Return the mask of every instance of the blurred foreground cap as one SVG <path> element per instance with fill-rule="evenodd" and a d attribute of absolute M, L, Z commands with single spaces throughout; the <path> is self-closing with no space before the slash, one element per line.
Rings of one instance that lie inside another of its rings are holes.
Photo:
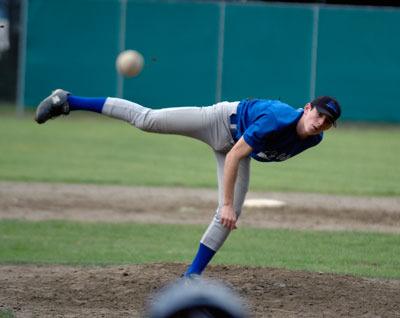
<path fill-rule="evenodd" d="M 147 317 L 152 318 L 230 318 L 242 318 L 249 317 L 247 313 L 246 307 L 240 297 L 221 283 L 217 282 L 198 278 L 200 279 L 181 279 L 175 283 L 166 287 L 153 297 L 150 304 Z"/>

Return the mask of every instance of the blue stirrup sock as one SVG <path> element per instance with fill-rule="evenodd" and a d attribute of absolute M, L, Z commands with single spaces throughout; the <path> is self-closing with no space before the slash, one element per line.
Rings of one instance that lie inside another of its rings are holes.
<path fill-rule="evenodd" d="M 201 243 L 200 244 L 200 245 L 197 253 L 192 263 L 184 275 L 185 276 L 189 276 L 192 274 L 202 275 L 201 274 L 211 260 L 214 255 L 215 255 L 216 251 L 213 250 Z"/>
<path fill-rule="evenodd" d="M 102 97 L 98 98 L 96 98 L 78 97 L 78 96 L 69 95 L 67 100 L 71 111 L 79 110 L 94 111 L 92 112 L 102 113 L 102 111 L 106 98 Z"/>

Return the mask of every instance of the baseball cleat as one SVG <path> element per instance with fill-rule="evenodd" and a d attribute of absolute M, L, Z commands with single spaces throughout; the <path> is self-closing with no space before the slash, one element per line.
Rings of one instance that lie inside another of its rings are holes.
<path fill-rule="evenodd" d="M 189 279 L 196 280 L 201 279 L 201 275 L 195 273 L 187 274 L 186 273 L 180 276 L 185 279 Z"/>
<path fill-rule="evenodd" d="M 201 275 L 193 273 L 191 274 L 183 273 L 180 278 L 183 282 L 183 285 L 186 286 L 190 286 L 197 283 L 202 280 L 202 279 Z"/>
<path fill-rule="evenodd" d="M 45 123 L 49 119 L 56 117 L 62 114 L 67 115 L 69 114 L 70 110 L 67 99 L 70 93 L 61 89 L 56 89 L 52 94 L 43 100 L 39 105 L 36 110 L 35 121 L 39 124 Z"/>

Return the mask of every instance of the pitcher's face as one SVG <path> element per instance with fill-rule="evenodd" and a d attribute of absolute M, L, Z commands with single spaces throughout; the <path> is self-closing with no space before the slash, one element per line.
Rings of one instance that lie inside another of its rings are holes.
<path fill-rule="evenodd" d="M 316 108 L 311 106 L 311 104 L 307 104 L 304 108 L 304 132 L 308 135 L 316 135 L 332 127 L 332 122 L 330 118 L 325 114 L 320 113 Z"/>

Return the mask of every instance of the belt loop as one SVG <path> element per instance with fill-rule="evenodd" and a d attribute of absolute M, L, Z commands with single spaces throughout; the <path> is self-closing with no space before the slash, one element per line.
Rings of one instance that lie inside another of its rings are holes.
<path fill-rule="evenodd" d="M 237 126 L 237 117 L 236 113 L 232 113 L 230 116 L 230 127 L 232 128 L 236 128 Z"/>
<path fill-rule="evenodd" d="M 235 142 L 237 142 L 237 136 L 236 138 L 237 132 L 237 117 L 235 113 L 232 113 L 230 116 L 230 130 L 232 137 Z"/>
<path fill-rule="evenodd" d="M 237 102 L 237 106 L 236 104 L 231 114 L 229 117 L 230 125 L 230 132 L 234 142 L 237 142 L 238 140 L 236 136 L 237 134 L 237 109 L 239 105 L 239 102 Z"/>

